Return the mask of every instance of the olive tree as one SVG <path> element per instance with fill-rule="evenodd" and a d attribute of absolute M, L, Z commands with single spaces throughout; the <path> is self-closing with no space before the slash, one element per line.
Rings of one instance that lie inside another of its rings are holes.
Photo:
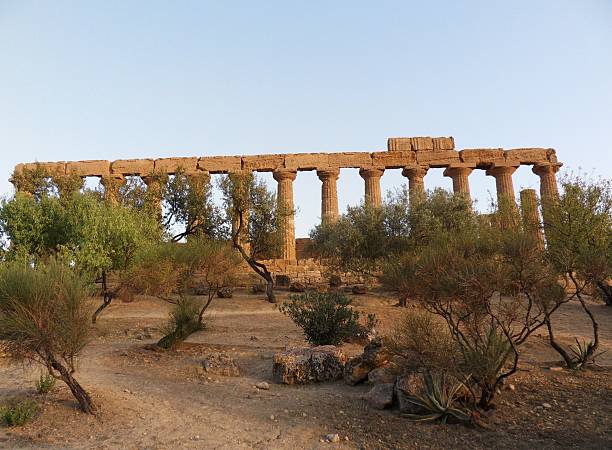
<path fill-rule="evenodd" d="M 227 221 L 233 223 L 231 239 L 233 246 L 256 274 L 263 278 L 266 283 L 266 293 L 268 300 L 272 303 L 276 302 L 274 291 L 274 280 L 272 274 L 263 261 L 277 256 L 281 247 L 281 236 L 280 229 L 283 219 L 294 212 L 285 210 L 278 206 L 275 194 L 270 191 L 264 182 L 251 173 L 237 173 L 224 176 L 220 181 L 219 185 L 222 192 L 227 216 Z"/>
<path fill-rule="evenodd" d="M 71 269 L 53 260 L 48 265 L 31 266 L 26 264 L 8 263 L 0 265 L 0 339 L 4 341 L 6 351 L 15 358 L 31 360 L 44 366 L 52 376 L 63 381 L 69 388 L 84 413 L 95 414 L 96 406 L 90 396 L 74 377 L 77 357 L 90 339 L 89 317 L 91 313 L 87 301 L 90 285 Z"/>
<path fill-rule="evenodd" d="M 551 199 L 544 202 L 544 226 L 546 233 L 548 259 L 565 279 L 569 280 L 574 291 L 572 298 L 576 298 L 592 326 L 593 340 L 586 343 L 578 343 L 578 347 L 565 348 L 555 339 L 553 321 L 547 320 L 550 342 L 553 348 L 562 356 L 568 367 L 579 368 L 592 360 L 596 354 L 599 346 L 599 325 L 589 305 L 584 298 L 587 293 L 593 293 L 604 300 L 608 305 L 612 305 L 612 289 L 610 283 L 612 276 L 612 180 L 592 180 L 578 176 L 569 176 L 561 180 L 561 194 L 558 199 Z"/>

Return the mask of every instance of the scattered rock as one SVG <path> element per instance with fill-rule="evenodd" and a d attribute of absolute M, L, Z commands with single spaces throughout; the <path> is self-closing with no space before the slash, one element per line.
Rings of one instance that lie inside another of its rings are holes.
<path fill-rule="evenodd" d="M 269 390 L 270 388 L 269 384 L 266 382 L 260 382 L 255 385 L 255 386 L 257 389 L 264 390 Z"/>
<path fill-rule="evenodd" d="M 548 370 L 553 371 L 562 371 L 563 369 L 563 367 L 557 366 L 552 366 L 554 367 L 549 367 Z"/>
<path fill-rule="evenodd" d="M 202 366 L 207 373 L 217 375 L 235 377 L 240 376 L 240 372 L 239 368 L 233 359 L 228 355 L 224 353 L 215 353 L 207 356 L 202 362 Z"/>
<path fill-rule="evenodd" d="M 552 408 L 552 405 L 549 403 L 542 403 L 542 407 L 547 408 L 547 409 Z"/>
<path fill-rule="evenodd" d="M 289 287 L 289 290 L 292 292 L 296 292 L 300 293 L 305 292 L 306 288 L 306 287 L 303 283 L 299 282 L 292 282 Z"/>
<path fill-rule="evenodd" d="M 217 292 L 217 297 L 220 298 L 232 298 L 233 296 L 233 288 L 229 287 L 221 287 Z"/>
<path fill-rule="evenodd" d="M 331 345 L 312 347 L 302 347 L 290 348 L 274 355 L 273 378 L 275 382 L 287 384 L 305 384 L 319 382 L 336 380 L 342 378 L 344 368 L 347 358 L 341 350 Z"/>
<path fill-rule="evenodd" d="M 370 371 L 368 375 L 368 383 L 375 384 L 394 383 L 398 375 L 399 369 L 395 366 L 390 365 L 376 368 Z"/>
<path fill-rule="evenodd" d="M 332 443 L 336 443 L 340 442 L 340 438 L 339 434 L 335 433 L 336 434 L 328 434 L 326 435 L 324 440 L 327 442 Z"/>
<path fill-rule="evenodd" d="M 352 288 L 352 293 L 358 295 L 362 295 L 367 293 L 367 289 L 366 285 L 362 284 L 358 284 L 360 285 L 354 285 Z"/>
<path fill-rule="evenodd" d="M 376 385 L 367 393 L 362 397 L 368 404 L 370 406 L 376 409 L 380 409 L 381 410 L 391 406 L 393 402 L 394 388 L 394 383 L 384 383 Z"/>
<path fill-rule="evenodd" d="M 369 373 L 376 368 L 384 366 L 388 363 L 388 355 L 383 349 L 382 339 L 376 338 L 366 345 L 363 354 L 352 359 L 346 364 L 344 372 L 344 379 L 347 384 L 354 385 L 364 381 L 368 378 Z"/>
<path fill-rule="evenodd" d="M 399 377 L 396 382 L 394 391 L 398 404 L 400 412 L 412 414 L 417 414 L 421 412 L 421 408 L 408 400 L 408 396 L 412 396 L 419 395 L 423 390 L 425 385 L 421 374 L 416 372 Z"/>

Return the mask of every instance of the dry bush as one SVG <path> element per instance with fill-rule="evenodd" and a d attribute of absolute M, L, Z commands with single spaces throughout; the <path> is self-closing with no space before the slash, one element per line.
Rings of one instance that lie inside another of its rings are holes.
<path fill-rule="evenodd" d="M 407 367 L 424 367 L 430 369 L 450 369 L 454 367 L 458 358 L 458 350 L 451 336 L 445 323 L 436 316 L 426 311 L 420 310 L 411 310 L 403 313 L 397 322 L 392 332 L 386 339 L 386 345 L 391 353 L 401 357 Z"/>

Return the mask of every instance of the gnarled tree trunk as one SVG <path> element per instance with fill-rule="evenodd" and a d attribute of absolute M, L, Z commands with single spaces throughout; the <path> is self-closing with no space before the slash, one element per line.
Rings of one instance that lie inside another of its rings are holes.
<path fill-rule="evenodd" d="M 51 357 L 50 364 L 53 369 L 58 372 L 60 377 L 66 384 L 79 404 L 80 409 L 85 413 L 95 415 L 97 408 L 90 396 L 72 375 L 68 369 L 55 359 Z"/>

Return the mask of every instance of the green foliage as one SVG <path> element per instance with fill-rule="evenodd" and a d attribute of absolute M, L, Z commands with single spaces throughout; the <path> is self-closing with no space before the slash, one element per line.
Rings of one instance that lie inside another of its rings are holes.
<path fill-rule="evenodd" d="M 544 215 L 549 259 L 559 271 L 565 274 L 573 274 L 577 290 L 582 291 L 591 286 L 608 303 L 612 303 L 612 298 L 605 294 L 612 293 L 603 287 L 612 276 L 612 180 L 592 180 L 576 176 L 569 176 L 561 180 L 562 191 L 559 199 L 544 204 Z"/>
<path fill-rule="evenodd" d="M 226 213 L 226 221 L 237 226 L 236 222 L 241 214 L 243 218 L 243 227 L 240 238 L 242 242 L 247 244 L 249 256 L 255 259 L 268 259 L 278 257 L 281 244 L 281 237 L 279 231 L 279 226 L 286 217 L 293 215 L 294 211 L 286 211 L 278 205 L 275 193 L 270 190 L 263 180 L 252 174 L 231 174 L 221 178 L 219 184 L 223 197 Z"/>
<path fill-rule="evenodd" d="M 31 421 L 39 410 L 39 407 L 37 403 L 31 400 L 24 400 L 11 403 L 0 408 L 0 415 L 6 424 L 11 427 L 18 426 L 22 426 Z"/>
<path fill-rule="evenodd" d="M 335 271 L 351 273 L 358 276 L 365 282 L 379 277 L 386 266 L 387 285 L 398 291 L 398 277 L 389 278 L 390 268 L 401 254 L 415 251 L 425 245 L 443 231 L 449 232 L 466 227 L 475 221 L 470 203 L 460 196 L 454 196 L 440 189 L 425 194 L 422 199 L 411 206 L 408 202 L 408 196 L 405 190 L 400 190 L 387 196 L 381 207 L 375 208 L 364 204 L 357 207 L 351 207 L 334 223 L 328 223 L 317 226 L 310 234 L 313 251 L 325 260 Z"/>
<path fill-rule="evenodd" d="M 416 421 L 438 421 L 445 423 L 452 421 L 467 423 L 471 422 L 471 412 L 461 405 L 459 400 L 467 389 L 464 383 L 452 379 L 443 373 L 439 372 L 432 373 L 428 371 L 423 374 L 424 388 L 423 392 L 419 394 L 407 397 L 407 400 L 423 411 L 418 414 L 402 414 Z"/>
<path fill-rule="evenodd" d="M 160 188 L 162 199 L 165 207 L 162 221 L 165 229 L 169 231 L 180 226 L 180 231 L 172 236 L 172 241 L 178 241 L 185 237 L 200 234 L 213 239 L 224 239 L 227 235 L 227 230 L 222 213 L 212 200 L 212 189 L 210 181 L 210 177 L 206 172 L 186 175 L 184 170 L 180 169 L 174 176 L 164 179 L 165 183 Z"/>
<path fill-rule="evenodd" d="M 90 338 L 89 316 L 91 312 L 87 299 L 90 293 L 90 285 L 72 270 L 52 259 L 48 265 L 39 264 L 35 267 L 16 263 L 8 263 L 0 266 L 0 340 L 4 341 L 6 350 L 12 357 L 29 359 L 43 365 L 53 376 L 61 378 L 71 389 L 84 411 L 93 412 L 91 400 L 87 394 L 74 379 L 72 375 L 76 367 L 76 359 Z"/>
<path fill-rule="evenodd" d="M 51 374 L 42 372 L 39 377 L 35 382 L 36 391 L 40 394 L 46 394 L 52 390 L 55 385 L 56 380 Z"/>
<path fill-rule="evenodd" d="M 303 331 L 307 340 L 313 345 L 337 345 L 351 338 L 359 336 L 365 332 L 368 325 L 372 327 L 376 322 L 373 316 L 368 318 L 368 324 L 365 328 L 358 321 L 360 314 L 351 307 L 351 301 L 345 294 L 336 292 L 322 293 L 309 291 L 303 294 L 290 296 L 289 301 L 280 306 L 280 311 L 289 316 Z"/>

